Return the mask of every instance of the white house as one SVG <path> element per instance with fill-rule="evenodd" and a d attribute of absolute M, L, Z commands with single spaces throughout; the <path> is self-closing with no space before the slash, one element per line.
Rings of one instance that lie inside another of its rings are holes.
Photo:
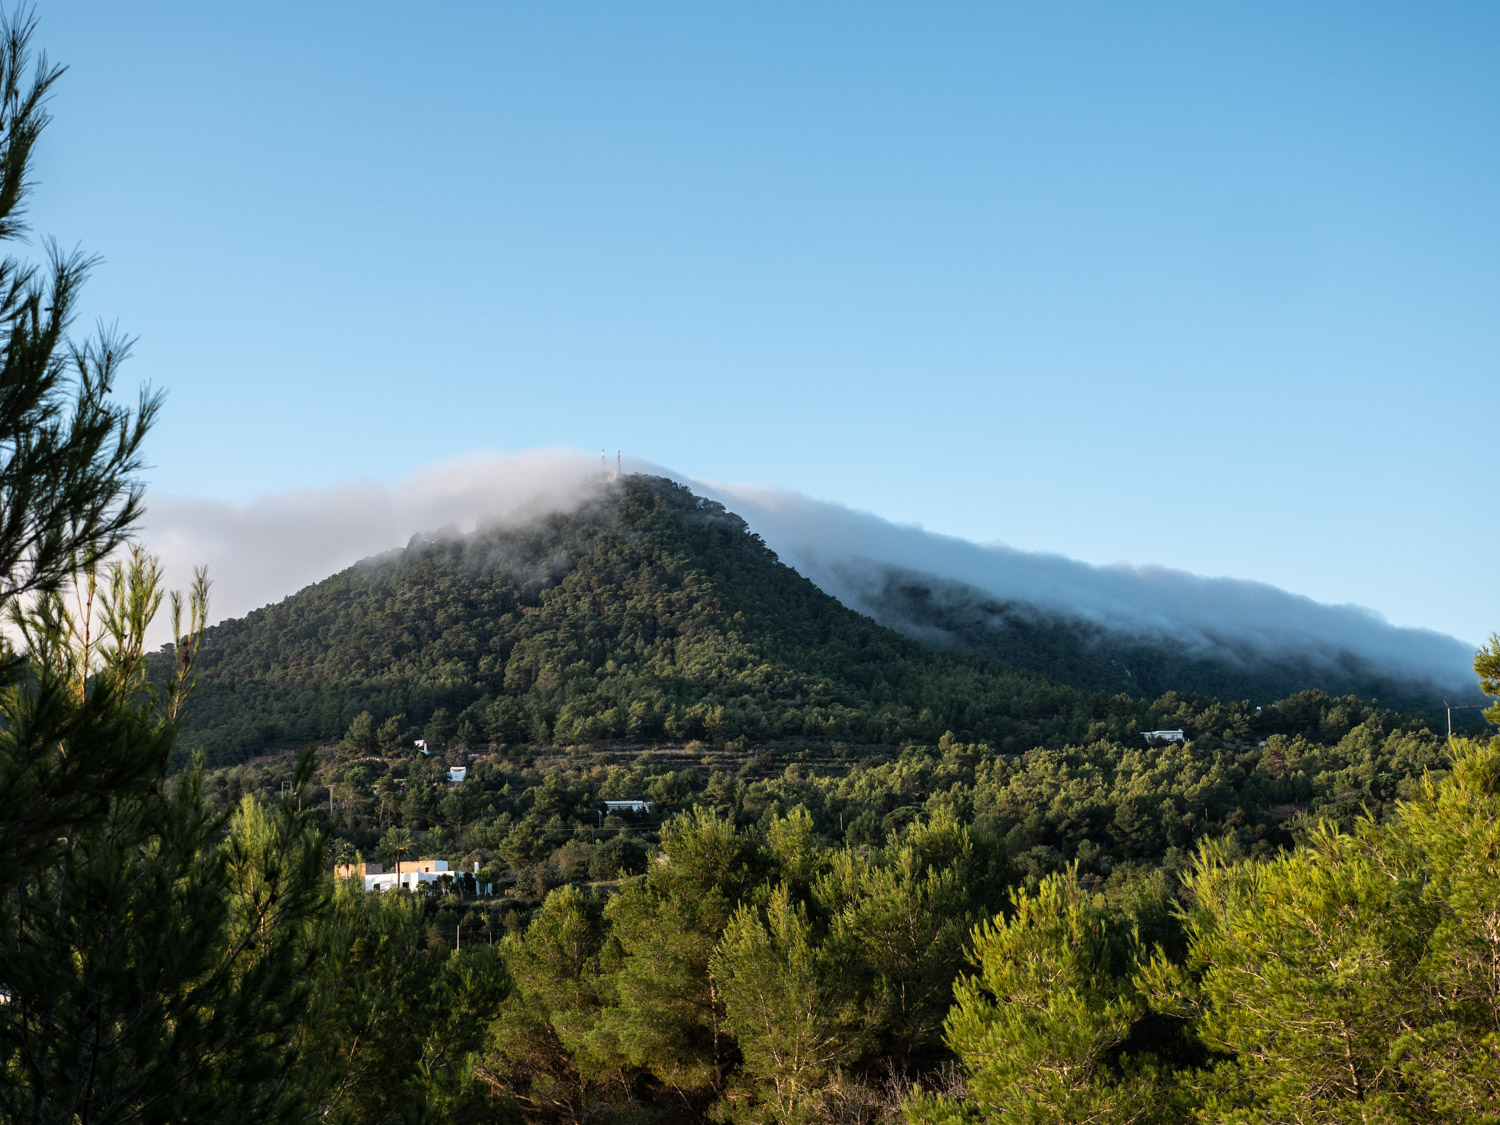
<path fill-rule="evenodd" d="M 466 777 L 467 770 L 467 766 L 456 766 L 448 768 L 448 781 L 450 785 L 456 785 L 464 781 Z"/>
<path fill-rule="evenodd" d="M 366 874 L 362 877 L 365 891 L 379 890 L 384 891 L 398 886 L 415 891 L 420 884 L 437 882 L 442 874 L 451 874 L 447 861 L 429 859 L 423 860 L 419 859 L 409 864 L 402 862 L 399 877 L 395 871 Z"/>
<path fill-rule="evenodd" d="M 607 800 L 603 802 L 606 813 L 611 814 L 622 812 L 629 812 L 635 814 L 649 812 L 653 806 L 651 802 L 640 800 Z"/>
<path fill-rule="evenodd" d="M 1177 730 L 1160 730 L 1141 732 L 1148 743 L 1156 741 L 1177 742 L 1186 742 L 1184 730 Z"/>
<path fill-rule="evenodd" d="M 385 891 L 398 887 L 398 874 L 394 871 L 385 871 L 380 863 L 339 864 L 335 869 L 337 879 L 359 878 L 365 891 Z M 444 875 L 459 874 L 451 870 L 447 861 L 432 859 L 419 859 L 411 862 L 402 861 L 399 879 L 399 886 L 414 891 L 422 884 L 436 882 Z M 493 884 L 476 884 L 477 893 L 486 895 L 493 894 Z M 476 861 L 473 866 L 474 875 L 478 874 L 481 865 Z"/>

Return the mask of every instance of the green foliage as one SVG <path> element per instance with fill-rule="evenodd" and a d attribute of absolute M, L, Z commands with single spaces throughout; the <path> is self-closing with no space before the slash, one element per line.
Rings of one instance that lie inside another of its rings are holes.
<path fill-rule="evenodd" d="M 1311 688 L 1378 699 L 1397 709 L 1441 714 L 1434 686 L 1394 674 L 1350 652 L 1339 653 L 1338 660 L 1287 653 L 1271 658 L 1210 656 L 1174 641 L 1107 628 L 1073 615 L 1022 602 L 998 599 L 986 591 L 926 574 L 889 568 L 856 591 L 857 606 L 904 633 L 947 648 L 972 650 L 1087 692 L 1121 692 L 1147 699 L 1172 691 L 1228 699 L 1251 699 L 1262 703 Z"/>
<path fill-rule="evenodd" d="M 961 1096 L 917 1095 L 907 1106 L 910 1120 L 1148 1120 L 1167 1113 L 1177 1121 L 1500 1122 L 1500 993 L 1494 967 L 1500 963 L 1500 743 L 1499 737 L 1486 745 L 1456 740 L 1449 773 L 1426 773 L 1388 815 L 1326 820 L 1308 827 L 1296 848 L 1247 859 L 1230 836 L 1202 843 L 1179 891 L 1182 937 L 1161 941 L 1147 961 L 1137 934 L 1160 926 L 1160 891 L 1142 883 L 1113 895 L 1087 895 L 1075 872 L 1043 878 L 1036 892 L 1017 892 L 1014 914 L 975 931 L 976 975 L 959 982 L 946 1040 L 966 1065 L 967 1091 Z M 1483 677 L 1497 645 L 1492 643 L 1475 664 Z"/>
<path fill-rule="evenodd" d="M 473 536 L 420 540 L 202 638 L 207 578 L 173 606 L 175 643 L 148 664 L 142 637 L 164 598 L 154 562 L 137 551 L 104 568 L 137 518 L 139 450 L 158 400 L 120 409 L 108 400 L 124 343 L 68 344 L 66 320 L 87 262 L 54 254 L 48 275 L 0 261 L 0 602 L 9 626 L 0 643 L 0 1120 L 55 1121 L 892 1121 L 911 1079 L 910 1120 L 1499 1121 L 1500 745 L 1442 744 L 1426 724 L 1353 699 L 1306 691 L 1264 708 L 1181 696 L 1086 695 L 979 657 L 929 653 L 845 609 L 785 568 L 736 518 L 665 480 L 630 477 L 571 515 Z M 27 23 L 7 27 L 0 76 L 0 237 L 13 237 L 53 67 L 26 81 Z M 332 887 L 324 862 L 359 855 L 462 857 L 463 869 L 411 895 Z M 190 744 L 235 765 L 166 773 L 198 673 Z M 243 762 L 246 752 L 310 739 L 341 740 L 338 754 Z M 1138 731 L 1179 725 L 1189 743 L 1150 749 Z M 1476 663 L 1487 691 L 1500 685 L 1499 638 Z M 650 800 L 644 816 L 601 816 L 604 799 Z M 471 864 L 502 886 L 498 902 L 479 901 Z M 941 1080 L 956 1057 L 967 1086 Z M 470 770 L 453 788 L 443 759 Z M 419 730 L 436 756 L 410 753 Z"/>
<path fill-rule="evenodd" d="M 1075 667 L 1111 664 L 1090 638 L 1079 639 L 1065 668 L 1021 650 L 1014 666 L 973 653 L 931 652 L 847 608 L 780 563 L 738 517 L 667 480 L 633 475 L 606 487 L 576 510 L 528 524 L 413 540 L 407 548 L 362 562 L 279 603 L 213 627 L 204 646 L 204 688 L 195 696 L 181 747 L 227 763 L 269 748 L 337 739 L 366 712 L 381 731 L 376 740 L 386 754 L 400 750 L 398 731 L 414 718 L 432 749 L 592 745 L 616 740 L 732 743 L 793 738 L 893 746 L 910 740 L 934 742 L 947 730 L 1007 751 L 1137 737 L 1140 730 L 1183 721 L 1172 711 L 1193 701 L 1169 690 L 1154 707 L 1137 698 L 1151 682 L 1183 689 L 1167 672 L 1110 686 L 1116 695 Z M 1249 681 L 1209 677 L 1204 686 L 1265 699 L 1318 680 L 1313 671 L 1280 665 Z M 1258 723 L 1248 703 L 1216 721 L 1231 741 L 1243 738 Z M 1350 684 L 1391 698 L 1399 686 L 1363 673 Z M 1093 696 L 1044 678 L 1037 670 L 1097 691 Z M 1059 630 L 1031 623 L 1032 633 L 1060 636 Z"/>
<path fill-rule="evenodd" d="M 96 575 L 102 560 L 121 545 L 140 512 L 141 443 L 156 415 L 160 397 L 144 391 L 134 412 L 114 402 L 111 395 L 129 344 L 111 334 L 80 342 L 67 333 L 91 260 L 51 248 L 44 270 L 8 254 L 0 261 L 0 585 L 0 611 L 8 629 L 0 650 L 0 894 L 53 855 L 73 825 L 97 821 L 117 794 L 140 792 L 154 782 L 171 737 L 150 721 L 124 721 L 120 693 L 129 675 L 79 694 L 75 668 L 51 673 L 66 656 L 71 618 L 56 595 L 81 574 Z M 23 237 L 34 147 L 49 120 L 45 105 L 63 69 L 30 54 L 33 19 L 21 13 L 0 22 L 0 241 Z M 40 683 L 13 646 L 32 622 L 30 643 L 46 646 Z M 159 671 L 170 692 L 181 671 L 174 654 L 167 654 Z M 98 746 L 98 753 L 62 753 L 70 745 Z"/>
<path fill-rule="evenodd" d="M 321 840 L 294 806 L 244 803 L 232 815 L 207 803 L 196 769 L 167 782 L 165 771 L 205 612 L 207 580 L 199 574 L 187 607 L 172 597 L 176 643 L 162 656 L 156 685 L 145 679 L 144 633 L 163 599 L 155 562 L 137 551 L 106 567 L 102 561 L 124 543 L 140 511 L 141 444 L 160 400 L 145 392 L 133 412 L 109 398 L 128 344 L 112 336 L 76 343 L 65 334 L 89 261 L 53 251 L 46 274 L 7 256 L 0 264 L 0 316 L 6 339 L 0 370 L 0 608 L 8 626 L 0 638 L 0 1073 L 0 1119 L 33 1123 L 203 1120 L 260 1122 L 290 1118 L 298 1110 L 283 1081 L 306 996 L 302 938 L 323 897 Z M 61 71 L 41 59 L 33 72 L 27 53 L 32 23 L 23 15 L 0 27 L 0 238 L 18 236 L 32 149 L 46 120 L 42 105 Z M 311 774 L 310 758 L 297 773 L 304 785 Z"/>
<path fill-rule="evenodd" d="M 83 575 L 78 616 L 55 594 L 11 615 L 26 645 L 22 654 L 29 676 L 4 690 L 5 738 L 0 750 L 11 766 L 33 746 L 39 729 L 63 740 L 48 751 L 69 762 L 117 752 L 139 755 L 148 786 L 119 793 L 68 823 L 65 835 L 24 847 L 0 898 L 0 944 L 5 950 L 6 1004 L 0 1007 L 0 1117 L 36 1121 L 179 1119 L 211 1115 L 222 1121 L 279 1119 L 295 1109 L 281 1080 L 306 998 L 301 934 L 318 909 L 323 895 L 322 846 L 306 815 L 287 803 L 271 812 L 246 798 L 231 817 L 206 803 L 197 770 L 166 783 L 162 775 L 174 728 L 175 693 L 158 694 L 144 679 L 141 639 L 160 599 L 154 562 L 139 555 L 112 567 L 95 616 L 93 576 Z M 202 621 L 204 586 L 200 581 L 191 618 Z M 299 787 L 312 775 L 309 755 L 297 771 Z"/>
<path fill-rule="evenodd" d="M 1491 635 L 1489 642 L 1476 654 L 1475 667 L 1483 693 L 1491 698 L 1500 697 L 1500 633 Z M 1492 724 L 1500 726 L 1500 703 L 1496 703 L 1484 712 L 1485 718 Z"/>
<path fill-rule="evenodd" d="M 470 758 L 468 780 L 448 789 L 443 766 L 422 757 L 349 763 L 330 757 L 322 775 L 341 803 L 329 822 L 351 843 L 386 856 L 393 826 L 414 853 L 478 862 L 502 890 L 490 917 L 516 931 L 501 950 L 516 983 L 454 1088 L 470 1099 L 480 1089 L 533 1120 L 649 1116 L 890 1120 L 905 1080 L 949 1088 L 943 1028 L 975 924 L 1010 917 L 1012 890 L 1034 897 L 1061 872 L 1086 908 L 1104 919 L 1117 945 L 1133 932 L 1180 964 L 1188 942 L 1170 907 L 1198 843 L 1210 839 L 1225 858 L 1274 855 L 1327 825 L 1354 825 L 1363 806 L 1382 819 L 1420 792 L 1423 768 L 1446 765 L 1446 749 L 1426 725 L 1364 703 L 1309 692 L 1261 710 L 1166 696 L 1151 711 L 1195 733 L 1191 744 L 1152 749 L 1129 737 L 1140 716 L 1133 703 L 1108 702 L 1096 742 L 1009 755 L 945 734 L 936 745 L 854 754 L 842 747 L 545 754 L 528 748 Z M 1152 1078 L 1206 1065 L 1207 1049 L 1187 1032 L 1189 1017 L 1144 1008 L 1125 968 L 1104 976 L 1132 999 L 1131 1018 L 1077 1091 L 1034 1085 L 1064 1110 L 1129 1116 L 1131 1106 L 1178 1106 L 1180 1089 Z M 233 766 L 206 779 L 223 800 L 280 785 L 270 767 Z M 657 808 L 642 817 L 600 817 L 602 799 L 656 799 Z M 932 1107 L 962 1113 L 962 1096 L 952 1088 Z M 810 1003 L 792 1026 L 774 1015 Z M 797 988 L 771 988 L 779 973 Z"/>
<path fill-rule="evenodd" d="M 514 979 L 514 990 L 491 1026 L 481 1073 L 495 1090 L 531 1113 L 559 1115 L 599 1100 L 602 1091 L 618 1095 L 623 1088 L 623 1068 L 612 1044 L 593 1033 L 605 1001 L 600 958 L 606 940 L 599 903 L 584 898 L 575 888 L 565 887 L 551 893 L 523 936 L 508 938 L 503 950 Z"/>
<path fill-rule="evenodd" d="M 517 984 L 494 1026 L 483 1071 L 513 1104 L 543 1119 L 624 1113 L 672 1104 L 744 1120 L 822 1120 L 828 1113 L 873 1113 L 888 1049 L 908 1058 L 935 1032 L 961 958 L 962 935 L 973 920 L 993 912 L 1006 885 L 991 842 L 983 847 L 952 823 L 915 824 L 881 857 L 855 857 L 809 835 L 805 813 L 774 819 L 763 839 L 701 808 L 663 825 L 660 854 L 605 902 L 568 886 L 550 893 L 523 934 L 506 941 L 506 954 Z M 863 944 L 854 928 L 860 915 L 884 918 L 879 901 L 894 886 L 908 912 L 875 944 Z M 893 996 L 904 992 L 923 1017 L 889 1021 Z M 788 864 L 804 872 L 799 888 L 782 880 Z M 956 917 L 916 917 L 924 906 L 956 912 Z M 917 936 L 902 945 L 896 926 L 915 923 Z M 838 903 L 824 904 L 837 886 Z"/>
<path fill-rule="evenodd" d="M 764 908 L 742 905 L 732 918 L 714 954 L 709 970 L 725 1012 L 725 1027 L 736 1039 L 747 1074 L 759 1087 L 760 1098 L 741 1117 L 789 1123 L 821 1120 L 824 1095 L 843 1069 L 860 1056 L 864 1021 L 856 1003 L 857 995 L 841 980 L 846 964 L 836 943 L 819 942 L 804 905 L 794 901 L 786 884 L 774 887 Z"/>
<path fill-rule="evenodd" d="M 381 723 L 376 734 L 376 748 L 381 752 L 388 755 L 399 753 L 406 748 L 407 738 L 409 731 L 404 714 L 390 716 Z"/>
<path fill-rule="evenodd" d="M 660 852 L 642 880 L 630 884 L 611 900 L 606 911 L 616 967 L 610 978 L 610 1002 L 601 1013 L 599 1034 L 614 1043 L 623 1061 L 669 1087 L 688 1095 L 717 1089 L 722 1083 L 727 1051 L 720 1027 L 724 1010 L 708 972 L 714 950 L 736 907 L 756 884 L 756 853 L 729 821 L 696 809 L 663 827 Z"/>
<path fill-rule="evenodd" d="M 616 739 L 846 738 L 892 744 L 911 738 L 937 739 L 946 729 L 977 731 L 996 741 L 1022 733 L 1026 723 L 1067 729 L 1079 695 L 988 659 L 927 651 L 843 606 L 783 565 L 737 517 L 661 478 L 628 477 L 579 509 L 527 527 L 493 527 L 468 537 L 417 539 L 404 550 L 358 564 L 279 603 L 210 629 L 203 654 L 203 685 L 193 700 L 182 746 L 227 762 L 267 747 L 338 738 L 365 711 L 378 723 L 412 714 L 424 724 L 435 752 L 462 730 L 482 744 L 574 744 Z"/>
<path fill-rule="evenodd" d="M 1402 1121 L 1500 1121 L 1500 992 L 1495 987 L 1494 966 L 1500 963 L 1500 930 L 1495 926 L 1500 864 L 1500 739 L 1488 746 L 1459 743 L 1450 777 L 1426 782 L 1422 794 L 1384 825 L 1365 820 L 1348 833 L 1323 828 L 1297 851 L 1262 864 L 1229 863 L 1207 848 L 1186 885 L 1194 905 L 1188 916 L 1189 954 L 1182 968 L 1158 961 L 1148 977 L 1161 1005 L 1190 1016 L 1200 1041 L 1227 1058 L 1204 1078 L 1207 1112 L 1233 1120 L 1270 1117 Z"/>
<path fill-rule="evenodd" d="M 403 826 L 398 825 L 390 829 L 380 841 L 379 851 L 388 856 L 395 867 L 398 880 L 401 875 L 401 864 L 410 859 L 417 846 L 416 842 L 410 830 Z"/>
<path fill-rule="evenodd" d="M 484 943 L 456 952 L 428 943 L 426 918 L 420 902 L 405 894 L 365 895 L 352 882 L 340 888 L 309 940 L 312 1006 L 302 1024 L 295 1075 L 302 1104 L 322 1121 L 370 1124 L 402 1121 L 489 1122 L 495 1119 L 482 1081 L 475 1071 L 475 1054 L 510 987 L 504 964 L 494 948 Z"/>
<path fill-rule="evenodd" d="M 135 411 L 113 402 L 111 395 L 130 342 L 110 332 L 82 342 L 67 335 L 80 290 L 94 260 L 77 253 L 65 254 L 50 242 L 45 270 L 9 255 L 0 260 L 0 332 L 5 337 L 0 359 L 0 604 L 37 592 L 50 593 L 69 585 L 76 572 L 92 570 L 125 540 L 141 512 L 142 487 L 133 477 L 143 466 L 142 443 L 159 409 L 161 396 L 143 389 Z M 45 105 L 63 70 L 40 56 L 33 67 L 30 48 L 34 19 L 21 12 L 0 24 L 0 241 L 24 236 L 24 211 L 32 183 L 31 162 L 35 145 L 49 120 Z"/>
<path fill-rule="evenodd" d="M 947 1024 L 947 1041 L 966 1066 L 967 1094 L 962 1106 L 947 1098 L 917 1095 L 908 1108 L 910 1120 L 980 1120 L 1002 1122 L 1129 1122 L 1172 1119 L 1158 1089 L 1151 1061 L 1119 1052 L 1147 1007 L 1131 980 L 1143 958 L 1135 935 L 1106 913 L 1069 874 L 1048 876 L 1034 893 L 1016 892 L 1011 915 L 977 926 L 972 937 L 977 974 L 960 980 Z"/>
<path fill-rule="evenodd" d="M 345 756 L 352 758 L 366 757 L 373 753 L 377 746 L 374 720 L 369 711 L 361 711 L 352 721 L 341 742 L 340 749 Z"/>

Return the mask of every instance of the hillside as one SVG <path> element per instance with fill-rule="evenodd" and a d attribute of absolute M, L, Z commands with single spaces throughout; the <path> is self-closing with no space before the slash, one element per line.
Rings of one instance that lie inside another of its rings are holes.
<path fill-rule="evenodd" d="M 1084 691 L 1124 692 L 1148 700 L 1169 691 L 1265 704 L 1309 689 L 1376 700 L 1399 711 L 1440 714 L 1443 691 L 1431 683 L 1404 676 L 1346 649 L 1292 651 L 1272 658 L 1223 634 L 1215 650 L 1209 653 L 1163 637 L 1107 629 L 1088 621 L 1015 600 L 1002 600 L 972 586 L 906 570 L 890 568 L 860 574 L 858 583 L 850 579 L 853 606 L 882 623 L 933 648 L 977 651 Z"/>
<path fill-rule="evenodd" d="M 1145 708 L 1096 699 L 974 653 L 935 653 L 847 608 L 781 563 L 738 517 L 662 478 L 630 476 L 574 512 L 527 525 L 414 539 L 407 548 L 357 564 L 278 603 L 212 628 L 204 644 L 200 685 L 191 703 L 181 749 L 224 762 L 267 748 L 339 737 L 360 711 L 420 728 L 442 709 L 460 741 L 565 745 L 606 740 L 820 738 L 893 744 L 957 731 L 1001 747 L 1082 733 L 1091 721 L 1107 719 L 1125 731 L 1144 720 Z"/>

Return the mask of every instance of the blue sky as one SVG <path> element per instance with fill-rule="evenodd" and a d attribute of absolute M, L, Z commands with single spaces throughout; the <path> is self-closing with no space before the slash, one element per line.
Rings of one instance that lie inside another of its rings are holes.
<path fill-rule="evenodd" d="M 608 446 L 704 479 L 769 482 L 977 541 L 1250 578 L 1478 641 L 1500 625 L 1490 459 L 1500 350 L 1500 9 L 1492 5 L 506 4 L 127 5 L 72 3 L 42 9 L 37 42 L 68 67 L 40 155 L 34 228 L 103 255 L 85 309 L 140 337 L 128 376 L 169 388 L 168 408 L 151 444 L 157 490 L 230 500 L 368 476 L 387 482 L 465 450 Z"/>

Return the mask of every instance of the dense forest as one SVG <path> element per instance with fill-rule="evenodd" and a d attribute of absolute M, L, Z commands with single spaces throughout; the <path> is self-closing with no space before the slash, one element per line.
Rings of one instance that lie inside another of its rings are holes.
<path fill-rule="evenodd" d="M 653 805 L 652 822 L 692 807 L 713 808 L 748 829 L 797 807 L 810 816 L 820 838 L 856 846 L 873 845 L 911 821 L 942 812 L 999 841 L 1022 870 L 1041 875 L 1078 862 L 1084 874 L 1108 876 L 1116 864 L 1181 865 L 1199 838 L 1233 836 L 1249 855 L 1292 842 L 1288 825 L 1305 816 L 1351 823 L 1365 810 L 1384 811 L 1444 761 L 1442 741 L 1426 723 L 1352 699 L 1305 693 L 1264 710 L 1164 697 L 1157 711 L 1196 732 L 1192 742 L 1151 745 L 1137 733 L 1011 755 L 946 734 L 936 742 L 888 752 L 848 746 L 731 750 L 700 743 L 642 751 L 474 751 L 455 739 L 429 738 L 430 757 L 404 747 L 390 758 L 371 751 L 370 724 L 358 718 L 336 750 L 328 749 L 306 800 L 328 807 L 330 831 L 362 852 L 376 853 L 380 835 L 392 827 L 409 829 L 468 868 L 480 862 L 491 882 L 517 877 L 523 885 L 554 885 L 582 862 L 578 841 L 599 842 L 638 825 L 604 824 L 597 814 L 604 800 L 645 800 Z M 277 789 L 289 775 L 287 758 L 211 771 L 206 791 L 228 809 L 245 794 Z M 466 768 L 463 784 L 448 785 L 449 763 Z"/>
<path fill-rule="evenodd" d="M 1358 700 L 1308 692 L 1262 709 L 1168 698 L 1155 705 L 1196 734 L 1192 742 L 1151 745 L 1139 736 L 1009 754 L 952 736 L 886 753 L 842 745 L 740 751 L 702 743 L 652 751 L 470 750 L 453 737 L 388 757 L 369 751 L 369 723 L 357 720 L 306 781 L 300 799 L 326 836 L 327 863 L 445 857 L 456 873 L 425 886 L 408 909 L 408 940 L 446 964 L 466 946 L 493 950 L 508 972 L 509 992 L 483 995 L 485 1035 L 469 1041 L 441 1096 L 448 1115 L 466 1098 L 477 1121 L 505 1106 L 530 1121 L 736 1120 L 877 1121 L 959 1112 L 975 1077 L 955 1028 L 974 981 L 971 961 L 998 926 L 1031 918 L 1069 950 L 1057 926 L 1097 930 L 1093 970 L 1112 974 L 1092 989 L 1130 992 L 1131 1002 L 1091 1051 L 1081 1085 L 1025 1096 L 1056 1113 L 995 1120 L 1094 1120 L 1079 1108 L 1116 1097 L 1136 1111 L 1102 1120 L 1189 1120 L 1193 1099 L 1167 1085 L 1196 1083 L 1217 1058 L 1184 1020 L 1135 996 L 1130 979 L 1153 949 L 1171 966 L 1190 964 L 1192 889 L 1209 861 L 1244 871 L 1398 817 L 1445 776 L 1452 750 L 1426 723 Z M 201 783 L 205 799 L 226 812 L 257 798 L 274 802 L 293 767 L 287 756 L 212 771 Z M 1139 1051 L 1176 1070 L 1148 1089 L 1118 1081 Z M 339 893 L 340 910 L 393 910 L 348 884 Z M 648 812 L 606 814 L 605 800 L 650 801 Z M 1038 942 L 1037 934 L 1018 928 L 1003 940 Z M 464 780 L 448 781 L 449 762 L 465 764 Z M 1042 1082 L 1044 1069 L 1006 1078 Z"/>
<path fill-rule="evenodd" d="M 401 551 L 356 565 L 283 601 L 209 629 L 181 743 L 184 752 L 202 751 L 214 762 L 237 761 L 249 752 L 337 738 L 357 713 L 423 725 L 441 707 L 468 744 L 565 745 L 631 741 L 809 738 L 895 745 L 953 730 L 1003 746 L 1023 746 L 1038 726 L 1075 726 L 1106 705 L 1032 674 L 971 654 L 932 653 L 848 609 L 782 564 L 739 518 L 663 478 L 632 476 L 609 485 L 595 502 L 533 524 L 419 539 Z"/>
<path fill-rule="evenodd" d="M 946 731 L 1008 751 L 1133 734 L 1176 722 L 1149 701 L 1170 691 L 1198 695 L 1170 677 L 1240 689 L 1261 705 L 1318 684 L 1314 668 L 1289 666 L 1255 674 L 1199 669 L 1189 658 L 1121 647 L 1060 624 L 1011 615 L 1001 651 L 1012 663 L 971 652 L 932 652 L 844 606 L 781 563 L 737 516 L 663 478 L 632 476 L 604 485 L 592 501 L 533 523 L 417 538 L 405 549 L 360 563 L 273 605 L 208 629 L 179 748 L 183 760 L 199 750 L 219 765 L 263 751 L 337 739 L 356 716 L 368 711 L 391 748 L 436 720 L 469 746 L 547 746 L 702 741 L 739 744 L 796 739 L 894 747 L 910 740 L 934 742 Z M 901 598 L 924 605 L 923 619 L 955 630 L 963 616 L 924 588 L 904 587 Z M 1408 685 L 1378 683 L 1399 698 L 1428 700 Z M 999 633 L 981 631 L 969 639 L 982 648 Z M 1095 690 L 1117 679 L 1130 689 Z M 1127 658 L 1136 676 L 1119 675 Z M 170 650 L 156 660 L 170 668 Z"/>
<path fill-rule="evenodd" d="M 373 724 L 359 715 L 338 745 L 176 776 L 133 800 L 115 799 L 105 836 L 61 857 L 50 878 L 12 891 L 16 981 L 0 1024 L 18 1099 L 81 1082 L 71 1038 L 100 1014 L 115 1029 L 101 1092 L 128 1100 L 149 1079 L 169 1102 L 244 1120 L 650 1122 L 1496 1120 L 1494 893 L 1500 879 L 1500 743 L 1447 742 L 1423 720 L 1313 691 L 1262 709 L 1169 699 L 1192 742 L 1098 741 L 1009 754 L 952 736 L 886 753 L 844 745 L 737 749 L 700 743 L 651 751 L 467 748 L 453 737 L 384 756 L 365 742 Z M 369 893 L 329 873 L 336 864 L 437 858 L 454 869 L 413 892 Z M 146 1034 L 141 1012 L 207 1025 L 203 1039 Z M 1500 691 L 1500 640 L 1482 658 L 1490 691 Z M 52 1070 L 30 1077 L 19 1060 L 39 1053 Z M 610 813 L 602 802 L 635 799 L 650 808 Z M 127 594 L 150 570 L 115 581 Z M 131 989 L 144 972 L 153 998 Z"/>
<path fill-rule="evenodd" d="M 1110 691 L 1148 698 L 1170 691 L 1227 699 L 1249 699 L 1262 703 L 1315 687 L 1333 694 L 1375 698 L 1402 711 L 1435 711 L 1443 692 L 1432 684 L 1402 677 L 1348 651 L 1331 649 L 1321 654 L 1289 653 L 1273 658 L 1245 650 L 1234 659 L 1204 655 L 1165 638 L 1131 634 L 1017 601 L 1004 601 L 970 586 L 911 571 L 887 569 L 869 574 L 847 575 L 855 608 L 933 648 L 977 651 L 1084 691 Z"/>

